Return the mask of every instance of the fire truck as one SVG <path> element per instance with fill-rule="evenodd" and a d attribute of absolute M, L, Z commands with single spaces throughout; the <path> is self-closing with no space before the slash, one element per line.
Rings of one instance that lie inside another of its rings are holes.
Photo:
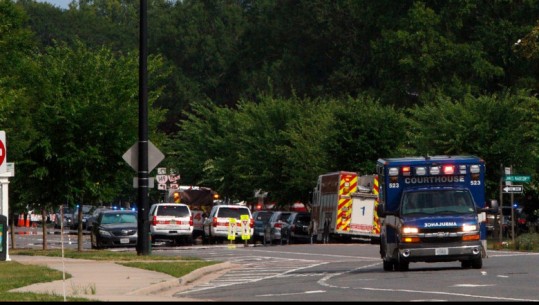
<path fill-rule="evenodd" d="M 482 269 L 482 261 L 486 256 L 486 213 L 491 211 L 485 205 L 485 161 L 475 156 L 420 156 L 422 157 L 382 158 L 377 160 L 377 171 L 380 181 L 378 213 L 381 219 L 380 253 L 385 271 L 407 271 L 410 263 L 425 262 L 429 263 L 459 261 L 462 268 Z"/>
<path fill-rule="evenodd" d="M 327 243 L 333 241 L 350 242 L 352 238 L 369 239 L 371 243 L 378 243 L 380 235 L 380 223 L 376 208 L 378 204 L 378 177 L 374 175 L 359 176 L 357 172 L 339 171 L 325 174 L 319 176 L 317 184 L 313 191 L 311 218 L 317 242 Z"/>
<path fill-rule="evenodd" d="M 219 201 L 219 194 L 211 189 L 212 188 L 197 186 L 187 186 L 181 185 L 176 189 L 168 189 L 168 195 L 167 202 L 183 203 L 188 205 L 193 215 L 193 239 L 203 235 L 203 225 L 204 219 L 208 214 L 213 206 Z"/>

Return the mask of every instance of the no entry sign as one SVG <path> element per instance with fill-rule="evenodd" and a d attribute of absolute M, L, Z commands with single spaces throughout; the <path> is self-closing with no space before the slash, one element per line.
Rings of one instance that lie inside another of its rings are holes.
<path fill-rule="evenodd" d="M 6 161 L 6 136 L 5 131 L 0 131 L 0 173 L 5 173 L 7 168 Z"/>

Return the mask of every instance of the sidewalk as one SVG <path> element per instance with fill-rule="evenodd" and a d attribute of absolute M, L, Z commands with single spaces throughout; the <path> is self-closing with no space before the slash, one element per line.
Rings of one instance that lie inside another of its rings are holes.
<path fill-rule="evenodd" d="M 178 298 L 172 296 L 176 293 L 220 276 L 228 270 L 238 266 L 227 262 L 198 269 L 179 279 L 164 273 L 156 272 L 137 268 L 127 267 L 110 262 L 67 258 L 38 256 L 10 255 L 11 260 L 23 264 L 45 265 L 49 268 L 64 271 L 72 276 L 68 279 L 45 283 L 36 284 L 11 290 L 11 292 L 25 292 L 42 293 L 63 296 L 76 296 L 101 301 L 168 301 L 175 302 L 212 301 L 204 299 Z"/>

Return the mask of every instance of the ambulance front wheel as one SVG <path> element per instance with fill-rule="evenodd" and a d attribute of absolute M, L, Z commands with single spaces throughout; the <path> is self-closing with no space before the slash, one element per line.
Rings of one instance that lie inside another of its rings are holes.
<path fill-rule="evenodd" d="M 394 265 L 396 265 L 392 262 L 383 260 L 383 270 L 386 271 L 393 271 L 394 269 Z"/>

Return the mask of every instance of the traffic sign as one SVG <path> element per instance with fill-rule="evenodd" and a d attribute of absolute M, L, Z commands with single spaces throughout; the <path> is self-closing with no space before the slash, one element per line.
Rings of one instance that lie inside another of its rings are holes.
<path fill-rule="evenodd" d="M 165 157 L 163 153 L 150 141 L 148 141 L 148 172 L 151 172 Z M 138 153 L 139 143 L 137 142 L 126 151 L 122 157 L 135 171 L 138 171 Z"/>
<path fill-rule="evenodd" d="M 6 136 L 5 131 L 0 131 L 0 173 L 4 173 L 7 171 L 6 150 Z"/>
<path fill-rule="evenodd" d="M 228 240 L 235 240 L 236 236 L 236 219 L 234 218 L 229 218 L 228 235 Z"/>
<path fill-rule="evenodd" d="M 168 175 L 156 175 L 155 178 L 158 182 L 160 184 L 166 184 L 168 180 Z"/>
<path fill-rule="evenodd" d="M 249 223 L 250 219 L 249 215 L 241 215 L 240 217 L 242 225 L 242 240 L 249 240 L 251 236 L 250 235 L 250 228 Z"/>
<path fill-rule="evenodd" d="M 523 186 L 521 185 L 510 185 L 512 186 L 507 186 L 503 188 L 504 193 L 522 193 L 523 191 Z"/>
<path fill-rule="evenodd" d="M 505 181 L 516 182 L 524 182 L 524 183 L 532 181 L 531 180 L 531 176 L 527 175 L 506 175 L 504 179 Z"/>

